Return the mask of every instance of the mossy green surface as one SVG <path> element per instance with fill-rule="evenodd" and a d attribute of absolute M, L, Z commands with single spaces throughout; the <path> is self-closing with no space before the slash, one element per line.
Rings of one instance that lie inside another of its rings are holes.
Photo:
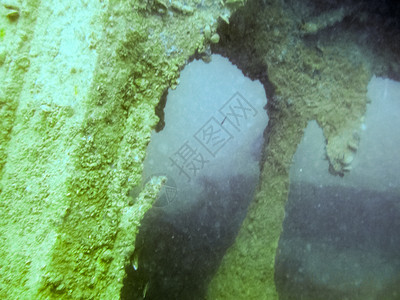
<path fill-rule="evenodd" d="M 141 184 L 142 164 L 151 133 L 159 120 L 155 113 L 155 108 L 167 89 L 178 84 L 179 71 L 194 54 L 204 50 L 205 39 L 202 30 L 207 23 L 215 29 L 219 6 L 214 4 L 196 11 L 197 2 L 186 4 L 193 8 L 190 14 L 167 6 L 168 13 L 158 11 L 158 4 L 139 1 L 83 1 L 72 3 L 32 2 L 29 6 L 21 6 L 21 16 L 11 24 L 1 24 L 3 41 L 9 46 L 2 52 L 5 57 L 0 70 L 2 78 L 0 99 L 1 111 L 1 132 L 0 165 L 1 169 L 0 234 L 1 244 L 0 297 L 6 299 L 118 299 L 125 273 L 124 269 L 134 250 L 135 239 L 140 221 L 156 196 L 155 188 L 148 187 L 134 200 L 129 195 L 129 191 Z M 71 22 L 76 27 L 69 32 Z"/>
<path fill-rule="evenodd" d="M 252 1 L 232 15 L 230 25 L 220 27 L 221 43 L 215 47 L 216 51 L 228 56 L 240 66 L 250 77 L 262 80 L 268 96 L 268 107 L 269 123 L 265 133 L 264 158 L 259 187 L 234 244 L 227 252 L 216 275 L 209 286 L 208 299 L 278 299 L 274 281 L 274 271 L 275 257 L 284 217 L 285 205 L 289 189 L 289 170 L 293 156 L 308 121 L 316 120 L 323 130 L 327 143 L 327 156 L 331 164 L 331 172 L 342 176 L 345 171 L 341 161 L 350 150 L 348 146 L 356 138 L 365 111 L 367 102 L 366 93 L 371 74 L 368 64 L 356 45 L 343 40 L 339 37 L 305 37 L 300 33 L 302 21 L 298 15 L 291 12 L 296 11 L 280 1 L 268 1 L 267 5 Z"/>
<path fill-rule="evenodd" d="M 30 42 L 34 35 L 33 26 L 36 21 L 36 12 L 40 1 L 29 1 L 24 8 L 32 13 L 25 15 L 24 19 L 17 22 L 12 21 L 2 15 L 7 12 L 3 10 L 0 23 L 0 179 L 0 237 L 0 272 L 1 276 L 0 287 L 0 298 L 4 299 L 19 298 L 27 298 L 28 280 L 26 276 L 31 263 L 30 259 L 24 256 L 24 249 L 33 246 L 33 248 L 39 244 L 41 236 L 32 230 L 33 217 L 41 208 L 32 209 L 29 204 L 35 201 L 35 192 L 38 187 L 29 185 L 27 177 L 20 175 L 27 171 L 32 176 L 40 176 L 37 170 L 30 170 L 25 162 L 38 160 L 34 152 L 24 151 L 18 152 L 22 157 L 16 157 L 17 149 L 10 152 L 8 148 L 11 142 L 12 131 L 21 131 L 26 124 L 26 120 L 22 120 L 18 127 L 14 126 L 18 119 L 17 110 L 24 82 L 24 75 L 29 67 L 28 54 L 30 50 Z M 23 161 L 20 167 L 14 167 L 5 172 L 5 165 L 7 161 L 15 162 L 19 160 Z M 32 195 L 30 203 L 21 203 L 21 198 L 28 193 Z M 26 233 L 34 233 L 28 238 L 21 238 Z M 12 239 L 12 245 L 8 242 Z M 9 291 L 14 289 L 14 292 Z"/>
<path fill-rule="evenodd" d="M 262 181 L 251 205 L 234 244 L 228 251 L 223 260 L 218 271 L 209 287 L 207 299 L 279 299 L 274 282 L 274 270 L 275 256 L 281 231 L 281 226 L 284 216 L 285 204 L 287 199 L 289 182 L 288 175 L 289 157 L 294 154 L 297 144 L 300 140 L 304 124 L 302 119 L 292 116 L 299 123 L 280 123 L 270 127 L 269 149 L 265 152 L 266 158 L 261 176 Z M 270 117 L 278 119 L 283 117 L 280 113 Z M 291 139 L 292 143 L 288 145 L 287 141 Z"/>
<path fill-rule="evenodd" d="M 269 97 L 268 112 L 269 118 L 260 186 L 235 243 L 227 253 L 209 289 L 209 299 L 277 299 L 274 282 L 274 259 L 282 224 L 289 183 L 288 170 L 307 121 L 315 119 L 324 131 L 332 173 L 344 175 L 347 154 L 357 142 L 357 133 L 366 105 L 366 88 L 371 72 L 357 46 L 350 42 L 352 37 L 339 34 L 325 35 L 319 32 L 341 21 L 345 14 L 336 11 L 306 23 L 292 12 L 300 10 L 286 6 L 296 1 L 265 1 L 241 8 L 242 1 L 130 1 L 81 1 L 72 2 L 53 2 L 25 1 L 16 20 L 11 21 L 4 16 L 0 24 L 0 299 L 118 299 L 125 273 L 124 268 L 129 264 L 141 218 L 150 207 L 161 182 L 146 187 L 135 200 L 128 193 L 141 184 L 142 164 L 151 133 L 159 121 L 155 109 L 169 87 L 179 84 L 179 71 L 196 53 L 205 51 L 216 29 L 218 17 L 221 27 L 219 43 L 228 57 L 254 78 L 263 73 L 267 74 L 266 90 Z M 241 64 L 236 51 L 241 51 L 251 58 Z M 41 43 L 46 34 L 54 37 L 54 43 Z M 229 8 L 238 11 L 228 25 Z M 69 42 L 76 51 L 72 56 L 66 49 Z M 70 24 L 85 24 L 69 32 Z M 248 70 L 253 64 L 257 66 L 256 70 Z"/>

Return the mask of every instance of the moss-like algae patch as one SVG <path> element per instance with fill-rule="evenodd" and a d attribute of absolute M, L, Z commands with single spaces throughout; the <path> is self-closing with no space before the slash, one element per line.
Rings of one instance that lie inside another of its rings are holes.
<path fill-rule="evenodd" d="M 218 31 L 221 37 L 221 42 L 213 47 L 215 51 L 228 57 L 253 79 L 258 79 L 264 84 L 268 98 L 269 123 L 265 133 L 264 155 L 259 190 L 249 208 L 248 213 L 234 244 L 227 252 L 215 277 L 209 286 L 208 299 L 279 299 L 274 282 L 274 270 L 275 256 L 284 216 L 284 209 L 289 187 L 289 170 L 292 158 L 308 121 L 316 120 L 323 130 L 326 141 L 326 155 L 330 165 L 329 171 L 335 175 L 343 176 L 351 170 L 351 160 L 358 147 L 360 127 L 366 110 L 367 100 L 367 85 L 376 66 L 374 60 L 370 60 L 374 48 L 357 43 L 358 27 L 352 30 L 345 17 L 352 14 L 353 20 L 358 17 L 354 9 L 346 7 L 342 10 L 326 9 L 321 17 L 312 18 L 315 25 L 312 30 L 305 30 L 304 23 L 308 15 L 318 15 L 317 2 L 309 1 L 303 4 L 295 1 L 282 2 L 278 1 L 248 1 L 244 7 L 237 10 L 228 24 L 222 25 Z M 388 54 L 384 50 L 373 54 L 380 57 Z"/>
<path fill-rule="evenodd" d="M 75 172 L 67 181 L 70 204 L 60 229 L 51 262 L 43 279 L 39 295 L 43 297 L 62 298 L 67 297 L 90 299 L 101 297 L 111 299 L 118 295 L 124 275 L 124 267 L 134 249 L 135 237 L 140 220 L 147 209 L 151 208 L 152 198 L 147 199 L 146 206 L 137 199 L 129 209 L 131 202 L 128 195 L 129 190 L 140 184 L 142 165 L 150 135 L 158 120 L 155 114 L 155 107 L 165 89 L 174 84 L 179 74 L 179 67 L 184 65 L 188 54 L 166 59 L 165 52 L 160 43 L 149 35 L 149 29 L 160 27 L 160 23 L 152 23 L 142 15 L 132 11 L 129 3 L 111 6 L 105 18 L 107 26 L 102 40 L 98 46 L 100 54 L 87 106 L 86 118 L 79 131 L 79 144 L 73 158 Z M 185 53 L 194 53 L 196 45 L 184 45 Z M 129 212 L 128 221 L 122 222 Z"/>
<path fill-rule="evenodd" d="M 1 25 L 5 32 L 4 41 L 14 46 L 1 52 L 4 57 L 0 70 L 7 80 L 3 81 L 0 99 L 2 120 L 0 158 L 2 176 L 1 199 L 1 267 L 0 295 L 4 298 L 69 299 L 117 299 L 119 295 L 125 272 L 124 268 L 134 250 L 135 237 L 142 217 L 150 207 L 161 182 L 145 188 L 135 200 L 129 197 L 129 191 L 141 183 L 142 164 L 151 132 L 159 120 L 155 113 L 155 108 L 167 89 L 178 84 L 179 71 L 196 52 L 203 52 L 206 41 L 202 29 L 208 24 L 215 28 L 220 6 L 214 5 L 195 9 L 199 3 L 188 3 L 189 7 L 164 7 L 165 12 L 159 11 L 159 3 L 135 1 L 111 1 L 106 4 L 84 1 L 67 6 L 44 3 L 39 7 L 21 7 L 21 15 L 11 26 L 21 26 L 17 35 L 11 34 L 18 29 Z M 70 19 L 85 17 L 87 36 L 78 27 L 71 31 L 63 24 Z M 76 59 L 70 57 L 68 42 L 78 51 Z M 30 43 L 41 44 L 28 54 Z M 47 40 L 40 34 L 54 35 L 52 41 Z M 93 58 L 96 65 L 91 72 Z M 34 18 L 39 18 L 35 28 Z M 59 72 L 52 64 L 58 64 Z"/>
<path fill-rule="evenodd" d="M 0 92 L 0 241 L 0 298 L 70 299 L 115 299 L 119 297 L 126 267 L 133 252 L 137 230 L 144 213 L 149 209 L 162 183 L 162 178 L 146 187 L 135 200 L 128 196 L 130 190 L 140 185 L 143 160 L 152 129 L 160 122 L 155 112 L 160 99 L 165 99 L 167 89 L 178 84 L 179 71 L 193 56 L 209 50 L 207 43 L 220 41 L 215 50 L 229 57 L 251 77 L 261 79 L 269 97 L 268 112 L 270 120 L 267 130 L 260 188 L 250 208 L 236 242 L 224 259 L 210 288 L 209 299 L 273 299 L 277 297 L 273 280 L 275 252 L 280 232 L 288 190 L 288 171 L 290 163 L 307 121 L 315 119 L 323 129 L 327 142 L 327 153 L 332 173 L 342 175 L 347 171 L 348 152 L 357 150 L 357 130 L 366 108 L 366 85 L 371 75 L 371 69 L 364 59 L 368 52 L 350 42 L 355 33 L 345 35 L 341 23 L 355 10 L 349 9 L 325 11 L 323 17 L 301 17 L 296 13 L 306 11 L 297 1 L 274 1 L 250 2 L 242 9 L 243 1 L 157 1 L 78 1 L 70 4 L 30 1 L 18 8 L 18 19 L 11 21 L 5 17 L 0 22 Z M 49 34 L 54 42 L 42 44 L 41 36 Z M 85 23 L 84 27 L 68 31 L 72 24 Z M 78 50 L 70 57 L 68 43 Z M 233 20 L 228 20 L 230 10 L 237 10 Z M 215 34 L 216 24 L 220 25 L 219 36 Z M 333 26 L 341 30 L 329 30 Z"/>

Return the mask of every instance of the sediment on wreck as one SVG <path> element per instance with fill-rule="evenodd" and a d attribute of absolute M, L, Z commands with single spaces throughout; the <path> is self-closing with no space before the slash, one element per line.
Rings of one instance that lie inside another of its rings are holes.
<path fill-rule="evenodd" d="M 209 288 L 209 299 L 276 299 L 274 280 L 274 262 L 288 191 L 288 168 L 307 121 L 315 119 L 323 130 L 327 143 L 327 153 L 332 173 L 340 176 L 348 172 L 346 152 L 356 149 L 358 128 L 366 106 L 366 86 L 373 73 L 399 79 L 399 48 L 395 41 L 400 40 L 395 22 L 390 23 L 370 6 L 352 7 L 351 1 L 334 1 L 340 9 L 324 6 L 322 1 L 229 1 L 108 1 L 81 0 L 72 2 L 18 1 L 1 1 L 0 38 L 0 252 L 0 297 L 5 299 L 22 298 L 51 299 L 119 299 L 126 266 L 130 264 L 141 219 L 156 197 L 163 179 L 143 188 L 133 200 L 128 193 L 141 184 L 142 165 L 152 130 L 162 126 L 162 109 L 159 104 L 168 89 L 177 86 L 180 70 L 194 57 L 207 58 L 211 51 L 225 55 L 248 76 L 263 83 L 269 98 L 268 111 L 270 121 L 266 130 L 261 180 L 259 188 L 234 245 L 227 252 Z M 375 29 L 367 43 L 358 33 L 368 27 Z"/>
<path fill-rule="evenodd" d="M 275 256 L 281 231 L 289 185 L 289 170 L 293 156 L 308 121 L 315 120 L 322 129 L 326 140 L 326 156 L 330 165 L 329 172 L 336 176 L 343 176 L 352 169 L 349 159 L 356 152 L 359 141 L 359 132 L 367 104 L 367 86 L 373 73 L 399 78 L 399 49 L 393 46 L 390 36 L 399 36 L 399 27 L 387 26 L 387 19 L 367 5 L 363 6 L 349 1 L 338 1 L 328 4 L 317 1 L 308 1 L 301 3 L 294 1 L 248 1 L 245 6 L 237 10 L 232 16 L 229 24 L 223 24 L 219 27 L 220 43 L 212 47 L 213 52 L 226 56 L 252 79 L 259 79 L 264 85 L 268 99 L 269 124 L 266 129 L 262 169 L 259 187 L 234 244 L 227 252 L 208 289 L 208 299 L 278 299 L 274 281 L 274 270 Z M 369 41 L 376 39 L 376 43 L 367 42 L 366 35 Z"/>
<path fill-rule="evenodd" d="M 2 1 L 0 25 L 0 97 L 1 131 L 0 164 L 1 172 L 0 231 L 1 245 L 0 296 L 5 299 L 18 298 L 55 299 L 75 298 L 96 299 L 118 299 L 127 265 L 131 264 L 130 259 L 134 249 L 135 239 L 141 219 L 156 197 L 161 182 L 148 186 L 133 200 L 128 192 L 140 185 L 143 160 L 151 132 L 159 122 L 156 107 L 168 88 L 176 86 L 180 69 L 197 53 L 203 53 L 206 46 L 216 38 L 205 37 L 204 28 L 214 35 L 218 17 L 229 12 L 211 1 L 166 4 L 161 1 L 125 1 L 29 2 Z"/>

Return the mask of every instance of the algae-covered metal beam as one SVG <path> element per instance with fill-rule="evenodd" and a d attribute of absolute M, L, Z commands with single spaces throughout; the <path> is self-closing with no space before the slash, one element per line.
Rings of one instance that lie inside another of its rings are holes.
<path fill-rule="evenodd" d="M 205 37 L 204 30 L 206 25 L 214 35 L 219 15 L 227 13 L 223 4 L 209 1 L 178 2 L 168 5 L 161 1 L 30 1 L 10 3 L 5 0 L 2 4 L 0 24 L 0 137 L 1 141 L 0 154 L 0 297 L 4 299 L 118 299 L 126 267 L 134 250 L 135 237 L 142 217 L 154 199 L 161 182 L 148 186 L 134 199 L 129 196 L 129 191 L 141 184 L 142 163 L 152 130 L 159 120 L 155 113 L 155 108 L 167 89 L 178 84 L 179 71 L 196 52 L 203 53 L 206 45 L 217 38 Z"/>
<path fill-rule="evenodd" d="M 269 123 L 265 133 L 264 156 L 259 188 L 249 209 L 235 242 L 225 255 L 217 273 L 209 286 L 208 299 L 278 299 L 274 278 L 274 263 L 284 216 L 285 205 L 289 189 L 289 171 L 292 159 L 308 121 L 315 120 L 323 130 L 326 141 L 326 157 L 330 164 L 329 172 L 335 175 L 342 176 L 351 171 L 352 158 L 356 155 L 361 127 L 367 104 L 367 86 L 373 71 L 398 69 L 398 54 L 385 49 L 363 44 L 358 38 L 362 27 L 364 34 L 374 34 L 375 30 L 389 42 L 390 34 L 385 36 L 383 27 L 376 23 L 370 32 L 361 26 L 370 12 L 364 7 L 363 18 L 357 15 L 358 11 L 350 7 L 328 10 L 320 9 L 324 6 L 318 1 L 273 1 L 250 1 L 232 15 L 229 24 L 219 27 L 220 43 L 212 49 L 230 58 L 251 78 L 261 80 L 265 87 L 268 100 Z M 317 23 L 315 30 L 304 31 L 305 16 L 318 15 L 312 19 Z"/>
<path fill-rule="evenodd" d="M 314 118 L 324 130 L 332 173 L 342 175 L 349 170 L 352 154 L 357 148 L 357 130 L 365 110 L 365 90 L 371 73 L 358 48 L 342 35 L 339 43 L 333 42 L 335 36 L 323 35 L 329 27 L 346 20 L 353 10 L 331 11 L 332 22 L 324 22 L 322 18 L 309 18 L 312 22 L 320 24 L 317 29 L 304 34 L 304 20 L 297 16 L 296 1 L 254 1 L 242 10 L 243 1 L 212 1 L 208 0 L 176 1 L 151 0 L 145 1 L 31 1 L 1 0 L 0 16 L 0 297 L 6 299 L 118 299 L 125 274 L 125 267 L 129 264 L 141 218 L 150 207 L 162 183 L 162 178 L 156 178 L 133 199 L 128 194 L 134 187 L 141 187 L 142 164 L 151 133 L 160 120 L 154 111 L 169 87 L 179 84 L 179 71 L 192 57 L 210 54 L 209 43 L 221 43 L 221 51 L 239 65 L 245 73 L 264 82 L 269 98 L 269 117 L 260 187 L 236 241 L 225 257 L 210 287 L 210 299 L 273 299 L 277 297 L 273 280 L 275 252 L 281 228 L 288 188 L 288 167 L 306 122 Z M 228 17 L 237 9 L 233 20 Z"/>

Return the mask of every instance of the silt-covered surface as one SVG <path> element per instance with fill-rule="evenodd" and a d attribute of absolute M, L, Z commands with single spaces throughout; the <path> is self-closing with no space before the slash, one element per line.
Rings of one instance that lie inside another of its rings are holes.
<path fill-rule="evenodd" d="M 211 2 L 198 9 L 196 2 L 184 7 L 178 1 L 172 6 L 163 6 L 162 2 L 116 1 L 81 1 L 75 2 L 41 1 L 1 1 L 0 44 L 1 164 L 1 216 L 1 270 L 0 297 L 5 298 L 46 298 L 113 299 L 118 298 L 125 272 L 124 268 L 132 253 L 140 220 L 156 196 L 160 183 L 154 182 L 134 199 L 129 197 L 129 191 L 140 183 L 143 159 L 151 131 L 159 120 L 155 113 L 155 109 L 165 90 L 177 84 L 179 70 L 196 51 L 202 51 L 211 38 L 206 38 L 202 29 L 207 25 L 212 33 L 220 8 Z"/>

